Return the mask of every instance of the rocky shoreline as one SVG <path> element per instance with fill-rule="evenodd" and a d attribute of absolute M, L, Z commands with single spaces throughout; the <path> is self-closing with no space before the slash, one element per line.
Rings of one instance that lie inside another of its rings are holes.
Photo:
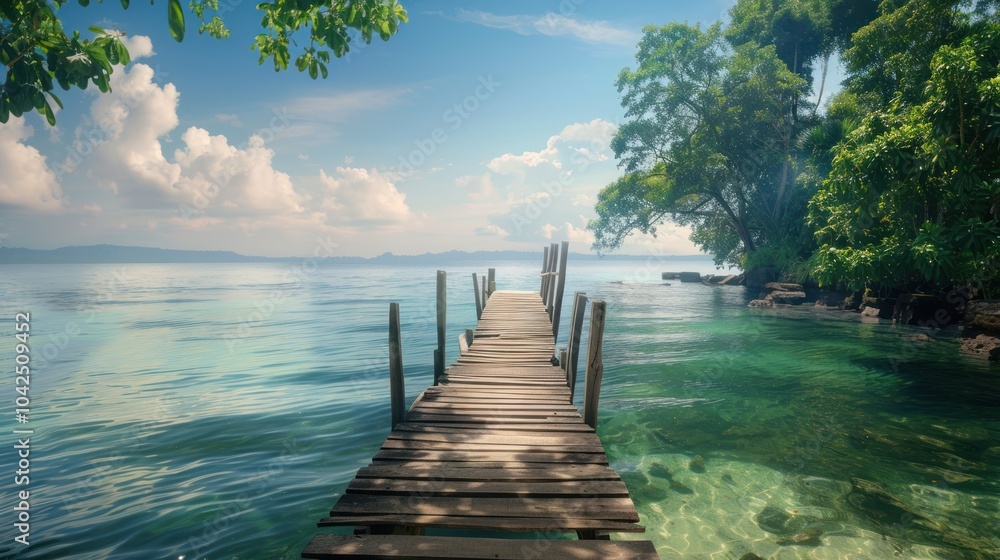
<path fill-rule="evenodd" d="M 747 306 L 753 308 L 770 308 L 794 305 L 811 305 L 831 310 L 841 310 L 860 314 L 862 320 L 890 320 L 894 323 L 935 329 L 950 338 L 960 339 L 962 352 L 984 357 L 992 361 L 1000 361 L 1000 301 L 971 299 L 961 292 L 954 291 L 946 294 L 922 294 L 906 293 L 892 294 L 887 297 L 871 297 L 860 292 L 842 293 L 805 287 L 799 284 L 782 282 L 769 282 L 762 286 L 759 298 L 751 301 Z"/>

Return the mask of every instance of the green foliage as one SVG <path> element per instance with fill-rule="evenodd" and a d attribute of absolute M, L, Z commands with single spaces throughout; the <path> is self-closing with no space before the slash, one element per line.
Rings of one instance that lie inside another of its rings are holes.
<path fill-rule="evenodd" d="M 968 285 L 981 286 L 997 281 L 986 272 L 1000 260 L 1000 80 L 1000 27 L 993 12 L 981 8 L 978 15 L 967 10 L 972 4 L 923 0 L 903 3 L 855 35 L 856 43 L 848 53 L 854 75 L 845 96 L 855 105 L 838 115 L 845 122 L 859 122 L 836 148 L 829 176 L 810 204 L 809 217 L 820 247 L 809 262 L 814 276 L 824 284 L 843 284 L 855 288 L 874 285 L 906 287 Z M 880 43 L 873 38 L 885 32 L 896 35 Z"/>
<path fill-rule="evenodd" d="M 601 191 L 596 209 L 599 217 L 588 225 L 595 233 L 595 249 L 602 251 L 615 249 L 634 231 L 653 234 L 665 218 L 692 227 L 692 241 L 715 256 L 717 263 L 742 265 L 745 255 L 774 240 L 804 235 L 801 217 L 789 221 L 788 208 L 804 208 L 805 191 L 797 180 L 791 151 L 798 131 L 813 124 L 799 115 L 796 101 L 806 90 L 807 82 L 790 70 L 778 56 L 776 46 L 751 42 L 733 46 L 724 39 L 721 23 L 706 28 L 673 23 L 662 27 L 647 27 L 639 44 L 636 70 L 625 68 L 619 75 L 617 84 L 628 121 L 621 125 L 611 145 L 627 174 Z"/>
<path fill-rule="evenodd" d="M 104 92 L 110 91 L 110 78 L 115 66 L 128 64 L 131 58 L 120 39 L 122 32 L 91 27 L 94 38 L 83 38 L 79 31 L 65 33 L 57 12 L 68 0 L 6 0 L 0 4 L 0 62 L 7 72 L 0 90 L 0 123 L 6 123 L 11 115 L 18 117 L 27 112 L 35 111 L 44 116 L 50 125 L 56 124 L 52 102 L 61 107 L 61 101 L 53 92 L 55 83 L 64 90 L 72 88 L 86 89 L 91 83 Z M 259 63 L 272 59 L 276 71 L 287 69 L 292 56 L 296 56 L 295 67 L 312 78 L 327 77 L 330 53 L 339 58 L 349 52 L 349 30 L 354 29 L 367 44 L 375 34 L 385 41 L 397 32 L 399 24 L 408 21 L 406 10 L 394 0 L 277 0 L 272 3 L 261 3 L 256 8 L 263 13 L 261 24 L 266 32 L 257 35 L 252 47 L 260 53 Z M 193 0 L 188 7 L 201 22 L 198 33 L 206 33 L 215 38 L 227 38 L 231 34 L 218 14 L 219 0 Z M 177 41 L 183 40 L 186 28 L 185 13 L 179 0 L 167 0 L 167 23 L 170 34 Z M 299 48 L 294 38 L 298 32 L 308 33 L 307 45 Z M 89 6 L 89 0 L 76 0 L 82 6 Z M 124 9 L 129 7 L 129 0 L 120 0 Z"/>

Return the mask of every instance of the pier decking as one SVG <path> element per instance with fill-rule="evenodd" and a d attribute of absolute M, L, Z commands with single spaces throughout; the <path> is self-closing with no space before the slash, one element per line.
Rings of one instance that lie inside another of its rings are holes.
<path fill-rule="evenodd" d="M 301 553 L 304 559 L 384 558 L 521 559 L 530 558 L 656 559 L 658 555 L 650 541 L 607 541 L 609 532 L 643 532 L 636 509 L 620 476 L 610 467 L 599 437 L 573 405 L 565 371 L 551 362 L 554 352 L 553 327 L 545 304 L 537 292 L 495 291 L 486 302 L 471 345 L 438 379 L 438 385 L 426 388 L 392 430 L 370 465 L 361 469 L 320 526 L 352 526 L 358 528 L 353 535 L 317 535 Z M 513 539 L 424 535 L 426 528 L 439 528 L 542 533 L 535 539 Z M 576 533 L 578 540 L 552 539 L 556 533 Z"/>

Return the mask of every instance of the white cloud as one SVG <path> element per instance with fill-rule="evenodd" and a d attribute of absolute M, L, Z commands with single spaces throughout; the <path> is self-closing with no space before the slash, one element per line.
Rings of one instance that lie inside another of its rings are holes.
<path fill-rule="evenodd" d="M 244 147 L 232 146 L 224 135 L 214 135 L 200 127 L 190 127 L 180 137 L 183 147 L 174 151 L 172 161 L 165 156 L 162 141 L 179 123 L 177 112 L 180 95 L 172 83 L 160 86 L 153 82 L 154 71 L 145 64 L 137 64 L 130 69 L 114 73 L 112 79 L 113 92 L 98 97 L 91 106 L 90 123 L 77 128 L 76 151 L 81 154 L 94 150 L 87 164 L 88 175 L 113 191 L 129 206 L 144 208 L 167 208 L 174 210 L 180 203 L 199 209 L 210 208 L 211 213 L 243 214 L 257 216 L 303 213 L 304 197 L 296 192 L 289 176 L 272 168 L 273 152 L 258 135 L 251 136 Z"/>
<path fill-rule="evenodd" d="M 487 225 L 475 228 L 473 231 L 478 235 L 483 236 L 493 236 L 506 237 L 510 236 L 509 232 L 494 224 L 487 224 Z"/>
<path fill-rule="evenodd" d="M 21 143 L 33 135 L 33 129 L 25 124 L 23 118 L 12 116 L 8 122 L 0 127 L 0 205 L 12 206 L 35 211 L 56 211 L 62 207 L 62 192 L 56 175 L 47 165 L 45 157 L 35 148 Z"/>
<path fill-rule="evenodd" d="M 140 58 L 151 57 L 155 55 L 150 37 L 142 35 L 137 35 L 127 36 L 127 35 L 120 38 L 128 51 L 130 57 L 133 61 Z"/>
<path fill-rule="evenodd" d="M 77 128 L 74 146 L 79 154 L 87 153 L 94 144 L 90 168 L 90 176 L 106 187 L 144 205 L 174 194 L 173 189 L 180 177 L 180 165 L 166 161 L 159 138 L 178 126 L 177 107 L 180 95 L 171 82 L 161 88 L 153 82 L 153 69 L 144 64 L 135 64 L 131 70 L 123 69 L 111 75 L 112 92 L 98 96 L 91 108 L 90 121 Z"/>
<path fill-rule="evenodd" d="M 558 169 L 562 167 L 562 163 L 556 158 L 558 151 L 555 145 L 559 138 L 558 136 L 551 136 L 547 142 L 545 149 L 536 152 L 526 151 L 519 155 L 507 153 L 492 159 L 486 166 L 496 173 L 505 174 L 520 172 L 527 168 L 532 168 L 547 163 Z"/>
<path fill-rule="evenodd" d="M 376 170 L 348 167 L 337 167 L 333 174 L 328 175 L 324 170 L 320 169 L 320 180 L 327 188 L 327 196 L 322 205 L 323 209 L 331 213 L 337 222 L 372 225 L 387 225 L 407 223 L 413 219 L 413 215 L 405 200 L 407 195 L 398 191 L 394 184 L 384 175 Z"/>
<path fill-rule="evenodd" d="M 564 127 L 560 133 L 552 136 L 547 140 L 545 148 L 539 151 L 526 151 L 519 155 L 508 153 L 494 158 L 487 164 L 488 168 L 497 173 L 504 174 L 524 173 L 529 169 L 547 164 L 558 170 L 567 166 L 579 168 L 586 167 L 595 163 L 608 160 L 611 154 L 610 143 L 618 127 L 612 123 L 598 118 L 586 123 L 575 123 Z"/>
<path fill-rule="evenodd" d="M 223 209 L 264 214 L 298 213 L 303 211 L 301 204 L 304 200 L 294 189 L 291 179 L 287 174 L 275 170 L 272 166 L 273 150 L 267 148 L 260 136 L 252 135 L 245 149 L 239 149 L 229 144 L 225 136 L 221 135 L 212 136 L 208 131 L 192 126 L 181 136 L 186 148 L 175 151 L 175 160 L 180 165 L 182 174 L 174 189 L 192 200 L 196 193 L 208 193 L 218 191 L 212 203 Z"/>
<path fill-rule="evenodd" d="M 494 183 L 507 179 L 505 184 L 498 184 L 495 189 L 503 194 L 497 197 L 498 202 L 480 210 L 486 222 L 509 232 L 508 240 L 530 242 L 548 241 L 559 238 L 590 246 L 594 237 L 585 229 L 588 219 L 595 217 L 593 206 L 599 191 L 619 174 L 614 164 L 610 143 L 618 127 L 612 123 L 598 118 L 590 121 L 569 124 L 547 139 L 544 148 L 538 151 L 502 154 L 488 161 L 487 168 L 495 174 L 492 178 Z"/>
<path fill-rule="evenodd" d="M 492 28 L 506 30 L 525 35 L 568 36 L 587 43 L 620 45 L 630 47 L 635 46 L 639 38 L 638 34 L 627 29 L 616 27 L 607 21 L 582 21 L 573 17 L 561 15 L 550 12 L 543 15 L 502 15 L 476 10 L 459 9 L 457 20 Z"/>

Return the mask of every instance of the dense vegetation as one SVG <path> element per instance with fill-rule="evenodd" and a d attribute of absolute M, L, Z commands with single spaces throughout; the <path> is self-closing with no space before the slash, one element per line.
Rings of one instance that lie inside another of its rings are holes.
<path fill-rule="evenodd" d="M 63 106 L 54 92 L 56 84 L 63 90 L 86 89 L 91 83 L 102 92 L 111 91 L 110 78 L 115 66 L 129 64 L 130 56 L 121 38 L 124 34 L 120 30 L 90 27 L 85 38 L 78 29 L 67 34 L 57 12 L 68 0 L 3 0 L 0 4 L 0 61 L 6 74 L 0 88 L 0 123 L 6 123 L 12 113 L 16 117 L 35 110 L 54 126 L 55 114 L 52 104 Z M 261 65 L 270 58 L 276 71 L 287 69 L 294 54 L 294 66 L 314 79 L 327 76 L 331 53 L 339 59 L 350 50 L 351 30 L 356 30 L 356 36 L 368 44 L 375 33 L 385 41 L 396 33 L 399 23 L 408 21 L 405 9 L 394 0 L 274 0 L 258 4 L 263 32 L 256 35 L 250 47 L 258 52 Z M 234 6 L 224 4 L 220 7 L 219 0 L 190 0 L 189 9 L 200 22 L 199 31 L 220 39 L 230 37 L 230 31 L 219 16 Z M 185 36 L 186 18 L 180 0 L 166 0 L 166 22 L 171 36 L 179 42 Z M 129 8 L 130 0 L 120 0 L 123 9 Z M 82 6 L 88 6 L 91 0 L 76 0 Z"/>
<path fill-rule="evenodd" d="M 674 24 L 646 27 L 636 55 L 637 69 L 624 68 L 617 81 L 627 119 L 612 143 L 624 175 L 601 191 L 592 227 L 598 251 L 614 250 L 633 232 L 653 233 L 667 219 L 692 226 L 692 240 L 722 263 L 750 269 L 772 267 L 787 277 L 849 288 L 892 287 L 907 290 L 967 286 L 980 290 L 996 289 L 996 266 L 1000 261 L 1000 30 L 996 0 L 838 0 L 738 0 L 728 27 Z M 840 56 L 849 74 L 842 90 L 824 105 L 822 99 L 830 57 Z M 819 104 L 807 102 L 810 91 L 817 92 Z"/>

